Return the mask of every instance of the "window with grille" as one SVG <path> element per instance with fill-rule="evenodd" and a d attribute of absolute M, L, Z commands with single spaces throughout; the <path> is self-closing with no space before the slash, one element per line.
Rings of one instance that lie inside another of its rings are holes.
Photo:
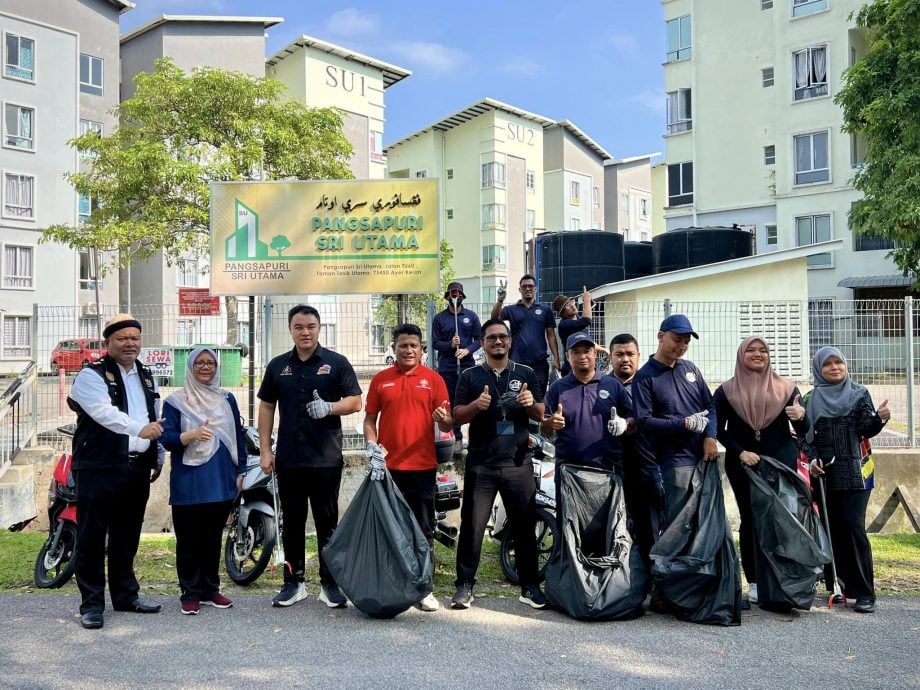
<path fill-rule="evenodd" d="M 34 287 L 34 265 L 33 260 L 34 256 L 33 247 L 12 245 L 6 244 L 3 249 L 3 288 L 9 288 L 30 289 Z"/>
<path fill-rule="evenodd" d="M 28 358 L 31 353 L 31 317 L 4 315 L 3 320 L 3 358 Z"/>
<path fill-rule="evenodd" d="M 767 88 L 774 86 L 775 80 L 775 73 L 773 67 L 762 68 L 762 87 Z"/>
<path fill-rule="evenodd" d="M 29 81 L 35 81 L 35 43 L 33 39 L 6 32 L 4 44 L 4 76 Z"/>
<path fill-rule="evenodd" d="M 35 212 L 34 205 L 34 176 L 14 173 L 4 173 L 3 203 L 3 215 L 20 219 L 34 219 Z"/>
<path fill-rule="evenodd" d="M 667 44 L 667 50 L 666 61 L 670 62 L 689 58 L 691 54 L 691 17 L 687 15 L 670 20 L 666 22 Z"/>

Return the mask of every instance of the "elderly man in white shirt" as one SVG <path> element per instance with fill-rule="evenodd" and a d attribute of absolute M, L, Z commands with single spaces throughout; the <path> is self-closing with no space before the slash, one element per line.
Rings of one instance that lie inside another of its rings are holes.
<path fill-rule="evenodd" d="M 159 391 L 151 371 L 137 361 L 141 345 L 141 324 L 129 314 L 116 314 L 103 329 L 107 352 L 103 358 L 81 370 L 76 377 L 68 402 L 77 415 L 77 426 L 73 442 L 74 467 L 78 499 L 78 530 L 76 552 L 76 579 L 81 592 L 81 624 L 88 629 L 102 628 L 104 607 L 106 539 L 108 533 L 108 579 L 113 608 L 118 611 L 157 613 L 161 607 L 143 602 L 138 597 L 139 587 L 133 568 L 151 482 L 159 476 L 164 454 L 157 441 L 163 430 L 159 416 Z"/>

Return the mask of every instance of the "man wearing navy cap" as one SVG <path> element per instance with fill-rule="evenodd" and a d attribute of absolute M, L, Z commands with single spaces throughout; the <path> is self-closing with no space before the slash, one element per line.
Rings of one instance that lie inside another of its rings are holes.
<path fill-rule="evenodd" d="M 664 319 L 659 329 L 657 351 L 637 373 L 632 385 L 632 400 L 639 430 L 649 441 L 655 460 L 661 469 L 664 486 L 666 525 L 670 523 L 686 502 L 693 469 L 700 460 L 712 461 L 718 458 L 716 439 L 716 414 L 712 395 L 699 369 L 691 362 L 683 358 L 687 351 L 691 337 L 699 339 L 688 318 L 682 314 L 674 314 Z"/>
<path fill-rule="evenodd" d="M 452 410 L 455 403 L 455 390 L 460 374 L 474 365 L 474 353 L 481 348 L 481 326 L 479 317 L 476 313 L 462 306 L 465 296 L 462 283 L 454 281 L 448 285 L 444 296 L 448 306 L 435 316 L 432 323 L 432 336 L 433 346 L 437 354 L 437 370 L 447 387 Z M 455 443 L 454 454 L 462 453 L 462 434 L 460 425 L 454 425 Z"/>
<path fill-rule="evenodd" d="M 572 371 L 552 384 L 544 399 L 544 417 L 540 430 L 545 434 L 555 433 L 556 463 L 560 465 L 566 462 L 612 470 L 622 477 L 622 445 L 619 437 L 626 433 L 632 413 L 632 405 L 626 389 L 616 378 L 608 375 L 599 375 L 596 370 L 596 344 L 589 334 L 582 331 L 570 335 L 566 343 L 566 357 Z M 561 473 L 557 471 L 556 475 L 557 483 Z"/>

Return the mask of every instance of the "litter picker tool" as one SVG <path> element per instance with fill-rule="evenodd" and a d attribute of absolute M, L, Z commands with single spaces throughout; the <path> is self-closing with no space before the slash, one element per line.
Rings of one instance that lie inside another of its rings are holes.
<path fill-rule="evenodd" d="M 292 571 L 291 564 L 285 560 L 285 556 L 281 536 L 281 516 L 277 485 L 277 475 L 273 469 L 271 485 L 275 520 L 275 542 L 273 550 L 273 561 L 270 569 L 273 573 L 277 567 L 282 565 L 287 569 L 289 573 Z"/>
<path fill-rule="evenodd" d="M 820 487 L 820 498 L 821 516 L 824 527 L 828 536 L 828 542 L 831 558 L 829 566 L 832 583 L 831 587 L 832 591 L 828 598 L 828 609 L 833 608 L 834 600 L 839 596 L 846 607 L 846 600 L 841 590 L 837 576 L 830 528 L 826 505 L 826 480 L 823 471 L 825 467 L 828 467 L 834 463 L 836 457 L 833 457 L 828 463 L 824 464 L 820 458 L 814 458 L 813 463 L 823 472 L 818 476 Z"/>
<path fill-rule="evenodd" d="M 459 355 L 460 346 L 459 339 L 460 337 L 458 321 L 458 306 L 459 298 L 451 296 L 450 299 L 453 307 L 455 326 L 455 334 L 458 338 L 458 346 L 456 351 L 455 356 Z"/>

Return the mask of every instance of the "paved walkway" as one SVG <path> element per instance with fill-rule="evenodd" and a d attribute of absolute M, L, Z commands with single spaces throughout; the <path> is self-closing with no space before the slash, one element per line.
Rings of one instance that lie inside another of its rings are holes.
<path fill-rule="evenodd" d="M 161 687 L 484 688 L 656 687 L 669 688 L 920 688 L 920 598 L 882 597 L 875 615 L 862 615 L 835 607 L 783 615 L 758 610 L 744 613 L 741 627 L 727 628 L 692 625 L 654 614 L 625 623 L 580 623 L 554 611 L 533 611 L 511 598 L 478 599 L 470 611 L 444 610 L 426 615 L 413 609 L 390 621 L 371 620 L 353 608 L 329 611 L 312 596 L 289 609 L 271 609 L 267 597 L 241 596 L 231 610 L 204 609 L 196 618 L 180 615 L 175 597 L 151 597 L 165 606 L 161 614 L 147 615 L 107 612 L 104 630 L 86 632 L 78 625 L 76 594 L 1 594 L 3 637 L 0 647 L 0 688 L 128 688 Z"/>

